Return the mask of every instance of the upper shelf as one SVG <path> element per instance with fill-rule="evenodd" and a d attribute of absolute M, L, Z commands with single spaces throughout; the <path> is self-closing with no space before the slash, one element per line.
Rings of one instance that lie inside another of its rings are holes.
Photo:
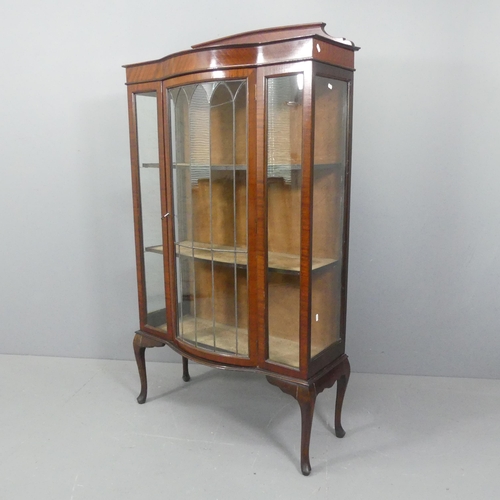
<path fill-rule="evenodd" d="M 174 163 L 173 167 L 200 169 L 225 170 L 247 170 L 247 165 L 238 164 L 236 165 L 192 165 L 188 163 Z M 276 169 L 276 171 L 283 170 L 298 170 L 302 168 L 301 164 L 282 165 L 276 164 L 268 164 L 268 168 Z M 343 165 L 340 163 L 332 163 L 328 164 L 315 164 L 314 169 L 331 168 L 337 168 Z M 144 163 L 140 166 L 143 168 L 159 168 L 159 163 Z"/>
<path fill-rule="evenodd" d="M 242 266 L 247 266 L 247 255 L 246 248 L 242 247 L 234 247 L 219 245 L 210 246 L 210 244 L 198 242 L 184 241 L 176 244 L 177 250 L 177 254 L 201 260 L 218 262 L 218 263 Z M 274 252 L 268 252 L 268 269 L 272 270 L 296 273 L 300 272 L 300 256 L 291 254 Z M 334 259 L 318 258 L 312 258 L 312 269 L 313 271 L 338 262 Z M 145 248 L 146 251 L 156 253 L 163 254 L 163 245 L 158 245 Z"/>

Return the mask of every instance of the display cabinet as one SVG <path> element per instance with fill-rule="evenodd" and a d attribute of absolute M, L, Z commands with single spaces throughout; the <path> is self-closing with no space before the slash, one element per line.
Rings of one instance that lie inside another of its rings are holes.
<path fill-rule="evenodd" d="M 140 403 L 145 402 L 147 390 L 145 348 L 168 345 L 182 356 L 184 381 L 189 381 L 188 359 L 215 367 L 252 371 L 266 375 L 269 382 L 297 399 L 302 415 L 301 470 L 306 475 L 310 473 L 309 442 L 316 395 L 337 383 L 335 434 L 342 438 L 341 409 L 350 371 L 345 349 L 351 140 L 352 92 L 355 47 L 350 41 L 329 37 L 320 23 L 249 32 L 193 46 L 192 50 L 171 55 L 159 60 L 126 66 L 129 107 L 140 324 L 133 343 L 141 381 Z"/>

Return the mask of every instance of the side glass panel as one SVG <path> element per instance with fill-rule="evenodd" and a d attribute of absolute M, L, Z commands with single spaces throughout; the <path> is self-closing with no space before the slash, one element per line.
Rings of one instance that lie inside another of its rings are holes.
<path fill-rule="evenodd" d="M 172 151 L 172 167 L 177 284 L 178 337 L 198 348 L 222 354 L 248 357 L 247 225 L 247 93 L 246 80 L 206 82 L 168 89 L 168 94 Z"/>
<path fill-rule="evenodd" d="M 311 343 L 311 358 L 340 339 L 340 319 L 344 202 L 344 193 L 346 158 L 346 144 L 348 105 L 348 82 L 318 76 L 314 78 L 315 103 L 313 209 L 312 276 Z"/>
<path fill-rule="evenodd" d="M 166 314 L 163 259 L 162 255 L 162 238 L 161 207 L 159 165 L 157 98 L 156 92 L 135 93 L 139 170 L 143 242 L 144 249 L 145 293 L 146 297 L 147 325 L 166 331 Z"/>
<path fill-rule="evenodd" d="M 268 217 L 267 223 L 268 257 L 268 360 L 296 368 L 299 366 L 300 258 L 301 204 L 302 169 L 302 150 L 303 74 L 267 78 L 267 195 Z"/>

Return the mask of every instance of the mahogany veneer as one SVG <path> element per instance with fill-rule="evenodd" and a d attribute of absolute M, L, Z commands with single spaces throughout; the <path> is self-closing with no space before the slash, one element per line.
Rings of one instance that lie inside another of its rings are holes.
<path fill-rule="evenodd" d="M 183 356 L 183 380 L 189 381 L 188 359 L 214 367 L 263 373 L 272 384 L 299 401 L 302 418 L 301 469 L 304 475 L 310 474 L 309 445 L 316 395 L 337 383 L 335 435 L 342 438 L 341 409 L 351 369 L 345 350 L 352 111 L 352 87 L 356 46 L 344 39 L 330 37 L 320 23 L 253 31 L 196 45 L 192 49 L 157 60 L 125 66 L 128 88 L 140 327 L 132 341 L 142 384 L 138 402 L 145 403 L 147 395 L 145 348 L 167 345 Z"/>

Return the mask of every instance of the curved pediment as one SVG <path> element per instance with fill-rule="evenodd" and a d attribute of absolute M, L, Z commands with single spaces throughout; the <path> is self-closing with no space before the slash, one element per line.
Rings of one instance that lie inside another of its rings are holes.
<path fill-rule="evenodd" d="M 276 42 L 314 36 L 345 45 L 352 48 L 353 50 L 357 50 L 354 43 L 344 38 L 336 38 L 332 37 L 325 32 L 326 23 L 311 23 L 309 24 L 296 25 L 277 27 L 261 30 L 250 31 L 213 40 L 192 46 L 193 49 L 210 48 L 246 45 L 251 45 Z"/>

